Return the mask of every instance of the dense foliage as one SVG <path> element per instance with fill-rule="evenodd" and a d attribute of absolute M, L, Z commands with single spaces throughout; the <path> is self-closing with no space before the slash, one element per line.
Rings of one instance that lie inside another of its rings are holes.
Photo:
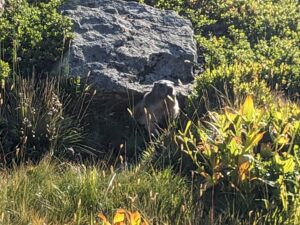
<path fill-rule="evenodd" d="M 199 61 L 204 65 L 205 71 L 197 77 L 187 112 L 191 119 L 178 134 L 171 133 L 158 142 L 167 148 L 166 154 L 162 153 L 162 157 L 172 165 L 191 168 L 197 176 L 200 187 L 201 199 L 206 202 L 217 211 L 224 208 L 239 212 L 245 216 L 250 212 L 263 212 L 261 216 L 262 220 L 268 223 L 293 224 L 291 213 L 299 193 L 298 177 L 299 173 L 299 154 L 300 136 L 299 123 L 300 119 L 299 107 L 283 98 L 299 99 L 300 81 L 300 53 L 299 49 L 300 37 L 299 27 L 300 7 L 298 1 L 290 0 L 271 1 L 209 0 L 159 0 L 147 1 L 140 1 L 160 8 L 176 10 L 179 14 L 191 19 L 195 32 L 195 37 L 199 45 L 200 53 L 205 57 Z M 185 152 L 193 162 L 188 161 L 177 153 L 175 149 Z M 280 216 L 273 216 L 277 212 L 281 212 Z M 240 210 L 234 210 L 237 205 Z M 162 163 L 161 158 L 157 162 Z M 248 220 L 252 221 L 251 215 Z"/>
<path fill-rule="evenodd" d="M 33 78 L 29 80 L 17 77 L 17 81 L 13 83 L 8 81 L 5 85 L 5 90 L 1 98 L 0 121 L 0 150 L 1 148 L 0 166 L 9 166 L 13 162 L 19 162 L 28 161 L 38 162 L 43 157 L 48 154 L 59 157 L 70 157 L 75 158 L 78 153 L 82 154 L 86 153 L 93 154 L 93 149 L 85 145 L 86 134 L 84 131 L 84 124 L 79 116 L 84 116 L 85 107 L 80 109 L 81 105 L 74 105 L 66 107 L 67 102 L 71 102 L 69 93 L 60 93 L 57 82 L 53 79 L 37 80 Z M 91 94 L 83 92 L 76 95 L 78 104 L 85 104 L 90 98 Z M 70 111 L 77 112 L 72 114 Z"/>
<path fill-rule="evenodd" d="M 90 168 L 83 165 L 77 165 L 54 163 L 50 164 L 49 160 L 45 160 L 37 166 L 32 166 L 5 172 L 0 171 L 0 210 L 1 214 L 0 221 L 1 224 L 31 224 L 35 225 L 50 224 L 58 224 L 75 225 L 82 224 L 99 225 L 104 224 L 96 218 L 100 211 L 110 218 L 116 212 L 118 208 L 125 208 L 131 211 L 139 211 L 146 220 L 151 224 L 175 224 L 173 222 L 187 224 L 197 224 L 197 209 L 193 210 L 192 199 L 186 196 L 189 191 L 189 187 L 180 176 L 172 174 L 170 170 L 160 171 L 162 172 L 149 171 L 149 172 L 137 169 L 124 171 L 116 173 L 113 171 L 108 171 L 104 168 L 98 167 Z M 206 216 L 200 220 L 205 222 Z"/>
<path fill-rule="evenodd" d="M 178 128 L 172 124 L 159 135 L 139 136 L 135 126 L 126 126 L 122 123 L 113 123 L 113 115 L 107 113 L 102 100 L 101 111 L 93 98 L 95 93 L 85 81 L 75 78 L 63 80 L 60 76 L 46 77 L 55 61 L 59 60 L 72 35 L 70 20 L 59 14 L 60 0 L 7 0 L 4 11 L 0 18 L 0 164 L 1 168 L 0 191 L 0 223 L 11 224 L 97 224 L 96 213 L 105 221 L 121 208 L 131 217 L 136 210 L 146 220 L 154 224 L 299 224 L 300 212 L 297 208 L 300 204 L 299 192 L 300 142 L 300 108 L 294 100 L 299 99 L 300 81 L 300 32 L 299 28 L 300 4 L 295 0 L 138 0 L 156 7 L 174 10 L 191 20 L 199 48 L 199 63 L 203 64 L 204 72 L 198 76 L 186 112 L 178 121 Z M 116 138 L 117 131 L 127 137 L 127 144 L 119 146 L 120 151 L 115 154 L 106 150 L 109 158 L 100 158 L 93 146 L 100 146 L 106 137 Z M 69 159 L 82 163 L 85 153 L 97 160 L 104 167 L 92 166 L 74 165 L 66 162 L 52 163 L 53 155 L 59 159 Z M 37 162 L 45 156 L 50 156 L 36 166 L 22 167 L 23 163 Z M 137 155 L 137 149 L 146 147 L 141 160 Z M 90 104 L 93 116 L 85 120 Z M 99 135 L 101 128 L 108 135 L 103 138 Z M 87 130 L 85 121 L 92 121 Z M 94 123 L 102 118 L 105 123 Z"/>
<path fill-rule="evenodd" d="M 62 55 L 67 42 L 71 37 L 71 21 L 58 12 L 58 8 L 63 2 L 58 0 L 37 1 L 17 0 L 7 0 L 5 4 L 5 9 L 0 19 L 0 113 L 0 140 L 1 144 L 0 165 L 9 165 L 13 162 L 19 162 L 27 160 L 38 161 L 46 154 L 50 153 L 57 156 L 68 155 L 75 156 L 77 152 L 90 152 L 91 148 L 84 145 L 85 135 L 83 131 L 83 124 L 79 121 L 85 108 L 77 105 L 67 106 L 66 102 L 70 102 L 71 96 L 76 95 L 77 102 L 82 104 L 92 95 L 85 92 L 77 93 L 79 84 L 76 79 L 70 80 L 66 84 L 59 76 L 47 77 L 42 75 L 49 73 L 53 65 Z M 66 87 L 71 88 L 68 92 Z M 76 109 L 81 107 L 81 111 Z"/>
<path fill-rule="evenodd" d="M 269 210 L 271 205 L 275 205 L 280 209 L 284 211 L 288 210 L 298 193 L 299 189 L 297 182 L 299 173 L 300 113 L 300 108 L 293 104 L 280 102 L 273 105 L 268 105 L 264 108 L 255 108 L 252 97 L 247 97 L 242 106 L 236 110 L 227 106 L 222 112 L 210 112 L 206 121 L 199 121 L 194 125 L 190 120 L 183 131 L 180 131 L 177 137 L 182 150 L 188 154 L 197 167 L 196 172 L 202 177 L 201 186 L 201 191 L 204 196 L 213 188 L 216 196 L 217 205 L 223 205 L 226 198 L 230 206 L 225 207 L 232 207 L 233 203 L 245 206 L 240 210 L 247 212 L 252 209 Z M 282 213 L 280 219 L 282 224 L 285 213 Z M 230 200 L 228 193 L 235 197 Z"/>
<path fill-rule="evenodd" d="M 51 65 L 62 56 L 64 48 L 71 36 L 71 21 L 65 17 L 62 16 L 57 10 L 61 4 L 60 0 L 35 1 L 19 0 L 8 0 L 6 3 L 4 12 L 0 19 L 0 53 L 2 60 L 9 62 L 11 66 L 15 63 L 18 63 L 18 71 L 16 67 L 14 71 L 25 75 L 31 75 L 34 67 L 37 74 L 49 72 Z"/>
<path fill-rule="evenodd" d="M 161 8 L 176 10 L 180 14 L 185 16 L 191 20 L 195 30 L 196 38 L 203 53 L 205 58 L 205 66 L 208 70 L 197 79 L 201 85 L 196 87 L 195 93 L 200 97 L 202 96 L 203 86 L 210 90 L 207 80 L 211 80 L 212 76 L 226 66 L 229 70 L 233 70 L 237 65 L 243 68 L 248 67 L 252 68 L 258 66 L 262 68 L 255 73 L 249 78 L 256 79 L 256 82 L 265 82 L 273 89 L 282 91 L 295 97 L 299 95 L 300 85 L 300 53 L 299 49 L 300 37 L 299 23 L 300 15 L 300 6 L 298 1 L 292 0 L 269 1 L 269 0 L 262 1 L 250 0 L 252 1 L 229 0 L 225 1 L 219 0 L 154 0 L 145 2 Z M 236 79 L 235 76 L 227 77 L 227 84 Z M 247 76 L 247 73 L 237 76 Z M 250 87 L 253 85 L 248 81 Z"/>

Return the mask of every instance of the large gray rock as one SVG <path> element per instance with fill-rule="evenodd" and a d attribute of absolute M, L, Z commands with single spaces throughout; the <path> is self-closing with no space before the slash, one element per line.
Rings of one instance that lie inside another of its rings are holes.
<path fill-rule="evenodd" d="M 197 58 L 197 49 L 196 44 L 193 38 L 193 32 L 190 21 L 182 18 L 172 11 L 162 11 L 149 6 L 139 4 L 135 2 L 128 2 L 120 0 L 69 0 L 62 8 L 63 13 L 73 20 L 75 37 L 65 60 L 70 67 L 64 72 L 74 76 L 84 76 L 89 74 L 97 89 L 117 93 L 128 93 L 128 91 L 135 93 L 144 93 L 150 89 L 154 81 L 165 79 L 174 81 L 177 86 L 177 91 L 181 93 L 187 92 L 194 75 L 193 67 L 191 62 L 196 62 Z"/>

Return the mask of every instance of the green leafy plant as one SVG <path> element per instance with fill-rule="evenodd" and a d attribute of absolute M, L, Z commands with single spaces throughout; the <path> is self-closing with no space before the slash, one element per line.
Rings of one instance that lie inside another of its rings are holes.
<path fill-rule="evenodd" d="M 196 171 L 199 175 L 202 196 L 210 195 L 212 190 L 222 199 L 222 193 L 235 193 L 241 204 L 245 206 L 245 209 L 254 208 L 260 208 L 268 211 L 271 204 L 280 205 L 283 212 L 290 210 L 287 204 L 294 199 L 299 189 L 297 182 L 298 173 L 296 168 L 299 168 L 299 150 L 300 124 L 299 120 L 300 114 L 300 110 L 296 105 L 287 103 L 280 103 L 264 108 L 255 108 L 252 97 L 248 96 L 245 101 L 238 110 L 227 107 L 221 113 L 213 112 L 208 113 L 209 121 L 200 121 L 194 124 L 190 121 L 187 124 L 185 129 L 179 132 L 177 139 L 182 151 L 189 155 L 196 167 Z"/>
<path fill-rule="evenodd" d="M 247 64 L 243 63 L 234 63 L 236 64 L 229 65 L 223 64 L 214 69 L 208 69 L 200 76 L 196 77 L 196 84 L 193 93 L 190 97 L 189 112 L 201 115 L 205 114 L 207 111 L 221 108 L 227 105 L 236 105 L 240 104 L 241 100 L 248 95 L 256 95 L 255 101 L 260 105 L 263 105 L 273 100 L 273 95 L 265 80 L 262 78 L 263 74 L 269 74 L 270 70 L 263 65 L 256 63 L 251 63 Z"/>
<path fill-rule="evenodd" d="M 61 4 L 61 0 L 39 1 L 35 1 L 31 4 L 26 0 L 10 0 L 6 2 L 5 10 L 3 14 L 0 18 L 0 32 L 1 54 L 5 60 L 11 64 L 15 63 L 15 60 L 18 60 L 18 67 L 20 70 L 14 72 L 25 75 L 31 74 L 34 67 L 37 74 L 49 72 L 53 63 L 58 60 L 61 56 L 65 47 L 72 36 L 71 31 L 71 21 L 67 18 L 61 15 L 57 10 Z M 16 52 L 15 56 L 13 54 L 14 50 Z M 13 57 L 19 57 L 17 59 Z"/>

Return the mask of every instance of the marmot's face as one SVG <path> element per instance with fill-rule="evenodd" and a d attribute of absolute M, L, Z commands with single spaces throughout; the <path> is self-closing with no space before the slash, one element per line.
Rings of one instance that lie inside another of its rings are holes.
<path fill-rule="evenodd" d="M 165 80 L 160 80 L 162 81 L 155 82 L 154 85 L 152 92 L 153 92 L 159 96 L 163 98 L 167 97 L 168 95 L 171 96 L 175 95 L 174 84 L 173 82 Z"/>

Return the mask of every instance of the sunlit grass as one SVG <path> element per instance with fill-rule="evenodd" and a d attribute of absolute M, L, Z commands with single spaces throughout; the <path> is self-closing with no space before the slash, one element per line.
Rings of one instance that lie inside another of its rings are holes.
<path fill-rule="evenodd" d="M 227 208 L 221 208 L 217 205 L 212 206 L 209 201 L 201 200 L 197 197 L 199 193 L 195 192 L 193 185 L 179 176 L 174 174 L 168 169 L 161 171 L 145 171 L 138 167 L 128 170 L 115 169 L 105 170 L 100 166 L 88 166 L 53 162 L 45 158 L 38 166 L 22 165 L 10 170 L 5 170 L 0 173 L 0 224 L 10 225 L 27 224 L 37 225 L 52 224 L 66 224 L 70 225 L 81 224 L 102 224 L 99 218 L 100 212 L 111 221 L 119 210 L 123 209 L 129 212 L 138 212 L 141 217 L 150 224 L 189 224 L 193 225 L 202 224 L 268 224 L 262 218 L 267 216 L 275 218 L 279 216 L 276 211 L 270 211 L 270 215 L 263 215 L 258 212 L 250 211 L 248 217 L 242 217 L 239 213 L 240 209 L 237 204 L 234 210 Z M 295 203 L 295 209 L 288 224 L 296 224 L 300 217 L 300 212 Z"/>
<path fill-rule="evenodd" d="M 1 171 L 0 188 L 0 224 L 46 224 L 97 224 L 96 217 L 97 213 L 102 212 L 109 216 L 113 215 L 117 209 L 123 208 L 133 211 L 137 211 L 151 223 L 166 224 L 177 224 L 188 223 L 192 210 L 191 198 L 188 187 L 182 178 L 172 174 L 169 169 L 159 172 L 150 171 L 152 172 L 141 171 L 137 168 L 130 170 L 117 170 L 105 171 L 98 167 L 88 167 L 81 165 L 50 163 L 49 160 L 45 160 L 36 166 L 21 166 L 9 171 Z"/>

